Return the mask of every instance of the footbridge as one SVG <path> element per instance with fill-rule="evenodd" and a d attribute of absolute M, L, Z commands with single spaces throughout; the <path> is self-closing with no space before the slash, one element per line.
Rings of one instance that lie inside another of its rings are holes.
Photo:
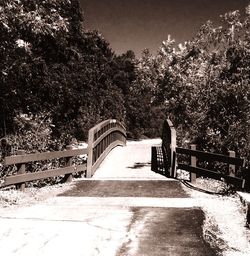
<path fill-rule="evenodd" d="M 115 120 L 107 120 L 89 130 L 88 148 L 74 148 L 70 146 L 66 151 L 34 154 L 26 154 L 22 152 L 17 156 L 6 157 L 5 165 L 16 165 L 18 169 L 16 174 L 7 176 L 2 184 L 2 188 L 14 184 L 25 192 L 25 185 L 32 180 L 53 177 L 58 175 L 65 176 L 65 181 L 70 181 L 69 186 L 63 192 L 57 193 L 45 200 L 13 208 L 0 208 L 0 244 L 1 252 L 5 255 L 61 255 L 78 255 L 89 256 L 93 255 L 116 256 L 143 256 L 214 255 L 219 255 L 219 248 L 209 243 L 204 235 L 204 228 L 205 215 L 198 202 L 191 197 L 188 190 L 176 179 L 176 139 L 171 126 L 167 130 L 171 132 L 162 139 L 135 141 L 126 141 L 126 129 L 121 123 Z M 37 173 L 26 173 L 27 162 L 66 157 L 66 166 Z M 77 156 L 87 156 L 87 162 L 76 165 L 73 160 Z M 79 180 L 73 177 L 76 172 L 84 173 Z M 232 156 L 229 160 L 231 165 L 239 163 Z M 240 181 L 235 177 L 229 176 L 235 181 Z M 197 153 L 188 152 L 192 155 Z"/>

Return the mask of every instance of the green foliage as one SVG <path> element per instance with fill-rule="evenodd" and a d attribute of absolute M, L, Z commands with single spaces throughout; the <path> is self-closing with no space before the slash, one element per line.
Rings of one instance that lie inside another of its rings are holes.
<path fill-rule="evenodd" d="M 17 170 L 15 166 L 5 167 L 3 164 L 3 157 L 10 155 L 17 154 L 17 151 L 21 149 L 26 151 L 28 153 L 46 152 L 48 151 L 61 150 L 66 141 L 54 140 L 51 135 L 52 131 L 51 127 L 53 126 L 50 115 L 47 113 L 41 113 L 37 115 L 29 114 L 31 115 L 24 114 L 20 114 L 16 116 L 14 121 L 17 133 L 9 135 L 2 139 L 0 145 L 0 177 L 3 177 L 9 174 L 15 173 Z M 30 163 L 27 167 L 27 171 L 33 171 L 41 169 L 42 164 L 43 165 L 42 169 L 47 168 L 49 163 L 51 166 L 51 161 L 40 163 Z M 59 162 L 55 160 L 54 163 Z"/>
<path fill-rule="evenodd" d="M 15 129 L 14 120 L 18 113 L 34 113 L 49 112 L 53 122 L 53 135 L 59 137 L 63 134 L 70 134 L 78 138 L 86 140 L 88 129 L 100 121 L 107 118 L 112 117 L 124 120 L 124 115 L 123 96 L 122 91 L 114 81 L 114 74 L 118 73 L 117 67 L 114 62 L 114 55 L 105 39 L 97 31 L 85 31 L 82 25 L 82 17 L 78 0 L 53 0 L 39 1 L 23 0 L 15 1 L 5 0 L 0 5 L 0 29 L 1 33 L 0 54 L 2 60 L 0 67 L 0 135 L 4 135 L 19 132 Z"/>
<path fill-rule="evenodd" d="M 136 139 L 143 138 L 147 138 L 160 137 L 162 124 L 165 118 L 164 109 L 161 104 L 158 104 L 155 99 L 157 91 L 156 90 L 157 83 L 159 79 L 159 70 L 162 68 L 157 64 L 159 64 L 158 60 L 155 60 L 150 53 L 149 50 L 145 49 L 142 54 L 142 58 L 139 60 L 132 60 L 135 64 L 134 72 L 133 76 L 136 78 L 132 82 L 128 93 L 126 97 L 126 124 L 128 132 L 128 136 Z"/>
<path fill-rule="evenodd" d="M 186 147 L 188 143 L 197 143 L 199 148 L 203 150 L 226 153 L 230 150 L 235 150 L 238 155 L 250 161 L 250 81 L 249 62 L 250 58 L 249 54 L 250 50 L 249 31 L 250 19 L 248 6 L 246 15 L 241 17 L 238 11 L 228 13 L 222 17 L 224 22 L 222 27 L 214 27 L 210 21 L 205 24 L 193 40 L 178 46 L 178 50 L 173 48 L 173 42 L 170 37 L 162 45 L 157 56 L 151 58 L 151 63 L 155 61 L 158 74 L 153 83 L 155 90 L 155 103 L 165 108 L 167 114 L 174 123 L 177 128 L 179 137 L 179 144 Z"/>

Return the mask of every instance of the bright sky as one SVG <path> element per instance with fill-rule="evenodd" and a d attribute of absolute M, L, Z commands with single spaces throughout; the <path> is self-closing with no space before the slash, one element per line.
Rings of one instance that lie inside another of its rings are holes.
<path fill-rule="evenodd" d="M 84 14 L 85 24 L 86 28 L 91 29 L 97 29 L 109 42 L 117 54 L 122 53 L 133 49 L 138 57 L 144 48 L 149 48 L 151 52 L 155 53 L 163 40 L 167 39 L 169 33 L 178 43 L 186 40 L 191 39 L 200 26 L 210 19 L 215 23 L 219 23 L 220 18 L 218 17 L 228 11 L 237 9 L 244 11 L 245 7 L 250 3 L 250 0 L 80 0 Z"/>

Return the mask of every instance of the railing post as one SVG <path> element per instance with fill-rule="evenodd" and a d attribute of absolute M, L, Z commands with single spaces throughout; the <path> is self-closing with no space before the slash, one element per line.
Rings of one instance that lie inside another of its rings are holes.
<path fill-rule="evenodd" d="M 25 174 L 26 170 L 25 171 L 26 167 L 25 169 L 25 164 L 20 164 L 18 167 L 18 172 L 16 173 L 21 174 Z M 25 183 L 21 183 L 16 185 L 17 189 L 20 189 L 22 192 L 25 188 Z M 17 150 L 17 155 L 25 155 L 25 151 L 23 150 L 19 150 L 18 152 Z"/>
<path fill-rule="evenodd" d="M 176 176 L 176 158 L 175 160 L 176 156 L 176 131 L 174 127 L 172 125 L 171 130 L 171 146 L 170 144 L 171 152 L 171 177 L 175 178 Z"/>
<path fill-rule="evenodd" d="M 89 131 L 88 138 L 88 148 L 87 165 L 87 173 L 86 177 L 89 178 L 93 177 L 92 176 L 92 172 L 93 158 L 93 148 L 94 136 L 94 132 L 92 129 Z"/>
<path fill-rule="evenodd" d="M 73 178 L 72 172 L 71 174 L 66 174 L 65 177 L 65 182 L 72 182 Z M 66 159 L 67 163 L 66 161 L 66 166 L 72 166 L 72 161 L 73 157 L 67 157 Z M 72 150 L 73 148 L 73 146 L 71 145 L 69 145 L 67 146 L 66 147 L 67 150 Z"/>
<path fill-rule="evenodd" d="M 151 147 L 151 171 L 156 172 L 157 172 L 157 153 L 156 146 L 152 146 L 154 147 Z"/>
<path fill-rule="evenodd" d="M 191 166 L 193 167 L 197 167 L 197 160 L 196 156 L 191 156 Z M 191 171 L 190 175 L 190 179 L 191 183 L 194 183 L 196 180 L 196 173 L 192 173 Z M 195 150 L 197 149 L 197 145 L 195 144 L 191 144 L 191 150 Z"/>
<path fill-rule="evenodd" d="M 235 177 L 236 176 L 236 172 L 235 165 L 229 164 L 229 176 Z M 232 157 L 236 157 L 236 155 L 235 151 L 229 151 L 229 156 Z"/>

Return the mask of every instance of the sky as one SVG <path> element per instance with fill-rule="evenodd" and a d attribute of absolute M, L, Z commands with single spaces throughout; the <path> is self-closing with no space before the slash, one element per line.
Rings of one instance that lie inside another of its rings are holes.
<path fill-rule="evenodd" d="M 87 29 L 95 29 L 99 31 L 110 44 L 113 50 L 118 54 L 124 53 L 128 50 L 133 50 L 138 58 L 144 48 L 148 48 L 154 54 L 160 46 L 162 41 L 167 39 L 169 33 L 177 43 L 181 43 L 192 38 L 202 24 L 209 20 L 213 21 L 215 24 L 219 24 L 220 19 L 220 15 L 233 10 L 240 10 L 244 12 L 246 6 L 250 4 L 250 0 L 80 0 L 84 16 L 84 24 Z"/>

